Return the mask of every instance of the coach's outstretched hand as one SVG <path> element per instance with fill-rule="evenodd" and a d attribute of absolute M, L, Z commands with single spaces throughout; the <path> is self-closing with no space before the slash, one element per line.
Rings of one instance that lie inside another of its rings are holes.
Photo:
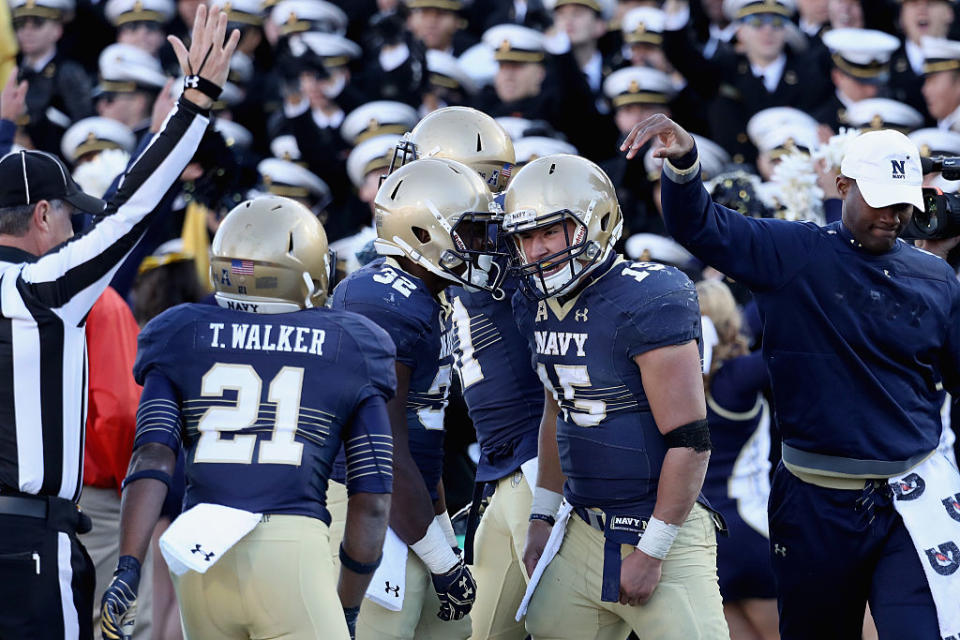
<path fill-rule="evenodd" d="M 656 136 L 661 146 L 652 153 L 655 158 L 673 159 L 680 158 L 693 149 L 694 143 L 692 136 L 679 125 L 661 113 L 651 116 L 634 126 L 621 145 L 620 150 L 626 152 L 627 159 L 632 159 L 643 145 Z"/>
<path fill-rule="evenodd" d="M 197 8 L 189 50 L 177 36 L 168 36 L 168 40 L 173 48 L 184 76 L 198 76 L 219 88 L 223 87 L 228 76 L 230 60 L 240 39 L 240 32 L 235 28 L 226 40 L 227 14 L 216 6 L 209 8 L 204 4 L 200 4 Z M 205 93 L 195 88 L 188 87 L 183 94 L 187 99 L 203 108 L 209 108 L 215 101 Z"/>
<path fill-rule="evenodd" d="M 107 640 L 129 640 L 133 632 L 137 607 L 136 603 L 141 569 L 139 561 L 132 556 L 120 556 L 118 565 L 111 582 L 104 593 L 101 603 L 100 627 L 103 638 Z"/>

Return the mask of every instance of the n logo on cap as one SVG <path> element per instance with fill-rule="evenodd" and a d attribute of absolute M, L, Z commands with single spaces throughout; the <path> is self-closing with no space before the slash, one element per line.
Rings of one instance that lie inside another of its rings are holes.
<path fill-rule="evenodd" d="M 905 160 L 891 160 L 892 170 L 892 179 L 905 179 Z"/>

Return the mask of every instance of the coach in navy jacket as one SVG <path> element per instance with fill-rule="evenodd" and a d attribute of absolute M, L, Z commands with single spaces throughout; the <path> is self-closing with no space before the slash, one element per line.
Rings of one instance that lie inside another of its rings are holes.
<path fill-rule="evenodd" d="M 937 615 L 918 554 L 892 502 L 885 479 L 903 474 L 930 456 L 936 448 L 941 429 L 938 394 L 943 387 L 955 396 L 960 390 L 960 286 L 951 268 L 939 257 L 906 244 L 897 237 L 922 202 L 919 151 L 906 137 L 891 130 L 865 134 L 852 143 L 836 183 L 844 202 L 841 221 L 824 226 L 771 219 L 751 219 L 713 203 L 702 184 L 696 147 L 690 134 L 661 114 L 638 124 L 621 147 L 631 155 L 652 137 L 664 146 L 654 154 L 665 159 L 662 184 L 663 213 L 668 231 L 699 259 L 752 288 L 764 323 L 763 354 L 770 372 L 779 427 L 783 437 L 783 461 L 775 475 L 769 503 L 771 553 L 778 586 L 782 638 L 858 638 L 867 599 L 882 637 L 939 639 Z M 927 244 L 929 249 L 944 252 L 957 243 L 956 239 Z"/>

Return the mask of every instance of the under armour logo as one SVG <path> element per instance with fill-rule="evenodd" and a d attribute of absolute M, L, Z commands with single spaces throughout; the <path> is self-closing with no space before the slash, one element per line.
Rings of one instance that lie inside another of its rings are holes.
<path fill-rule="evenodd" d="M 185 78 L 185 87 L 195 89 L 199 87 L 199 76 L 193 75 Z"/>
<path fill-rule="evenodd" d="M 208 562 L 215 556 L 215 553 L 213 552 L 208 553 L 203 551 L 200 543 L 196 544 L 194 549 L 191 549 L 191 553 L 199 553 L 203 556 L 205 561 Z"/>
<path fill-rule="evenodd" d="M 892 179 L 905 179 L 905 160 L 891 160 L 892 170 Z"/>
<path fill-rule="evenodd" d="M 389 581 L 385 581 L 385 593 L 389 593 L 393 592 L 394 597 L 399 598 L 399 592 L 400 586 L 391 587 Z"/>
<path fill-rule="evenodd" d="M 583 308 L 585 309 L 575 311 L 575 320 L 578 322 L 588 322 L 588 308 Z"/>
<path fill-rule="evenodd" d="M 948 515 L 953 519 L 960 522 L 960 492 L 951 497 L 947 497 L 941 501 L 947 511 Z"/>
<path fill-rule="evenodd" d="M 951 575 L 956 572 L 960 565 L 960 549 L 952 540 L 939 545 L 937 548 L 926 549 L 925 552 L 931 566 L 938 574 L 946 576 Z"/>
<path fill-rule="evenodd" d="M 774 554 L 779 555 L 782 557 L 786 557 L 786 547 L 778 544 L 774 544 L 773 547 Z"/>
<path fill-rule="evenodd" d="M 465 576 L 460 578 L 459 584 L 460 588 L 464 591 L 462 591 L 464 597 L 468 597 L 473 594 L 473 589 L 469 585 L 468 581 Z"/>

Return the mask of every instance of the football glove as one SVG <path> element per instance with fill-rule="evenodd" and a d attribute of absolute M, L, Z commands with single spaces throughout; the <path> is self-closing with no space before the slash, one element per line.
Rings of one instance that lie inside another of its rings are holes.
<path fill-rule="evenodd" d="M 356 624 L 360 608 L 359 606 L 355 607 L 344 607 L 343 610 L 349 633 L 351 640 L 355 640 L 356 634 Z"/>
<path fill-rule="evenodd" d="M 447 572 L 442 574 L 432 574 L 432 581 L 441 603 L 441 608 L 437 615 L 443 621 L 459 620 L 469 613 L 473 605 L 476 594 L 476 581 L 465 564 L 462 557 L 458 557 L 457 563 Z"/>
<path fill-rule="evenodd" d="M 111 582 L 105 592 L 101 602 L 101 610 L 100 623 L 102 635 L 106 640 L 130 640 L 134 629 L 137 606 L 137 595 L 141 570 L 140 562 L 132 556 L 121 556 Z"/>

